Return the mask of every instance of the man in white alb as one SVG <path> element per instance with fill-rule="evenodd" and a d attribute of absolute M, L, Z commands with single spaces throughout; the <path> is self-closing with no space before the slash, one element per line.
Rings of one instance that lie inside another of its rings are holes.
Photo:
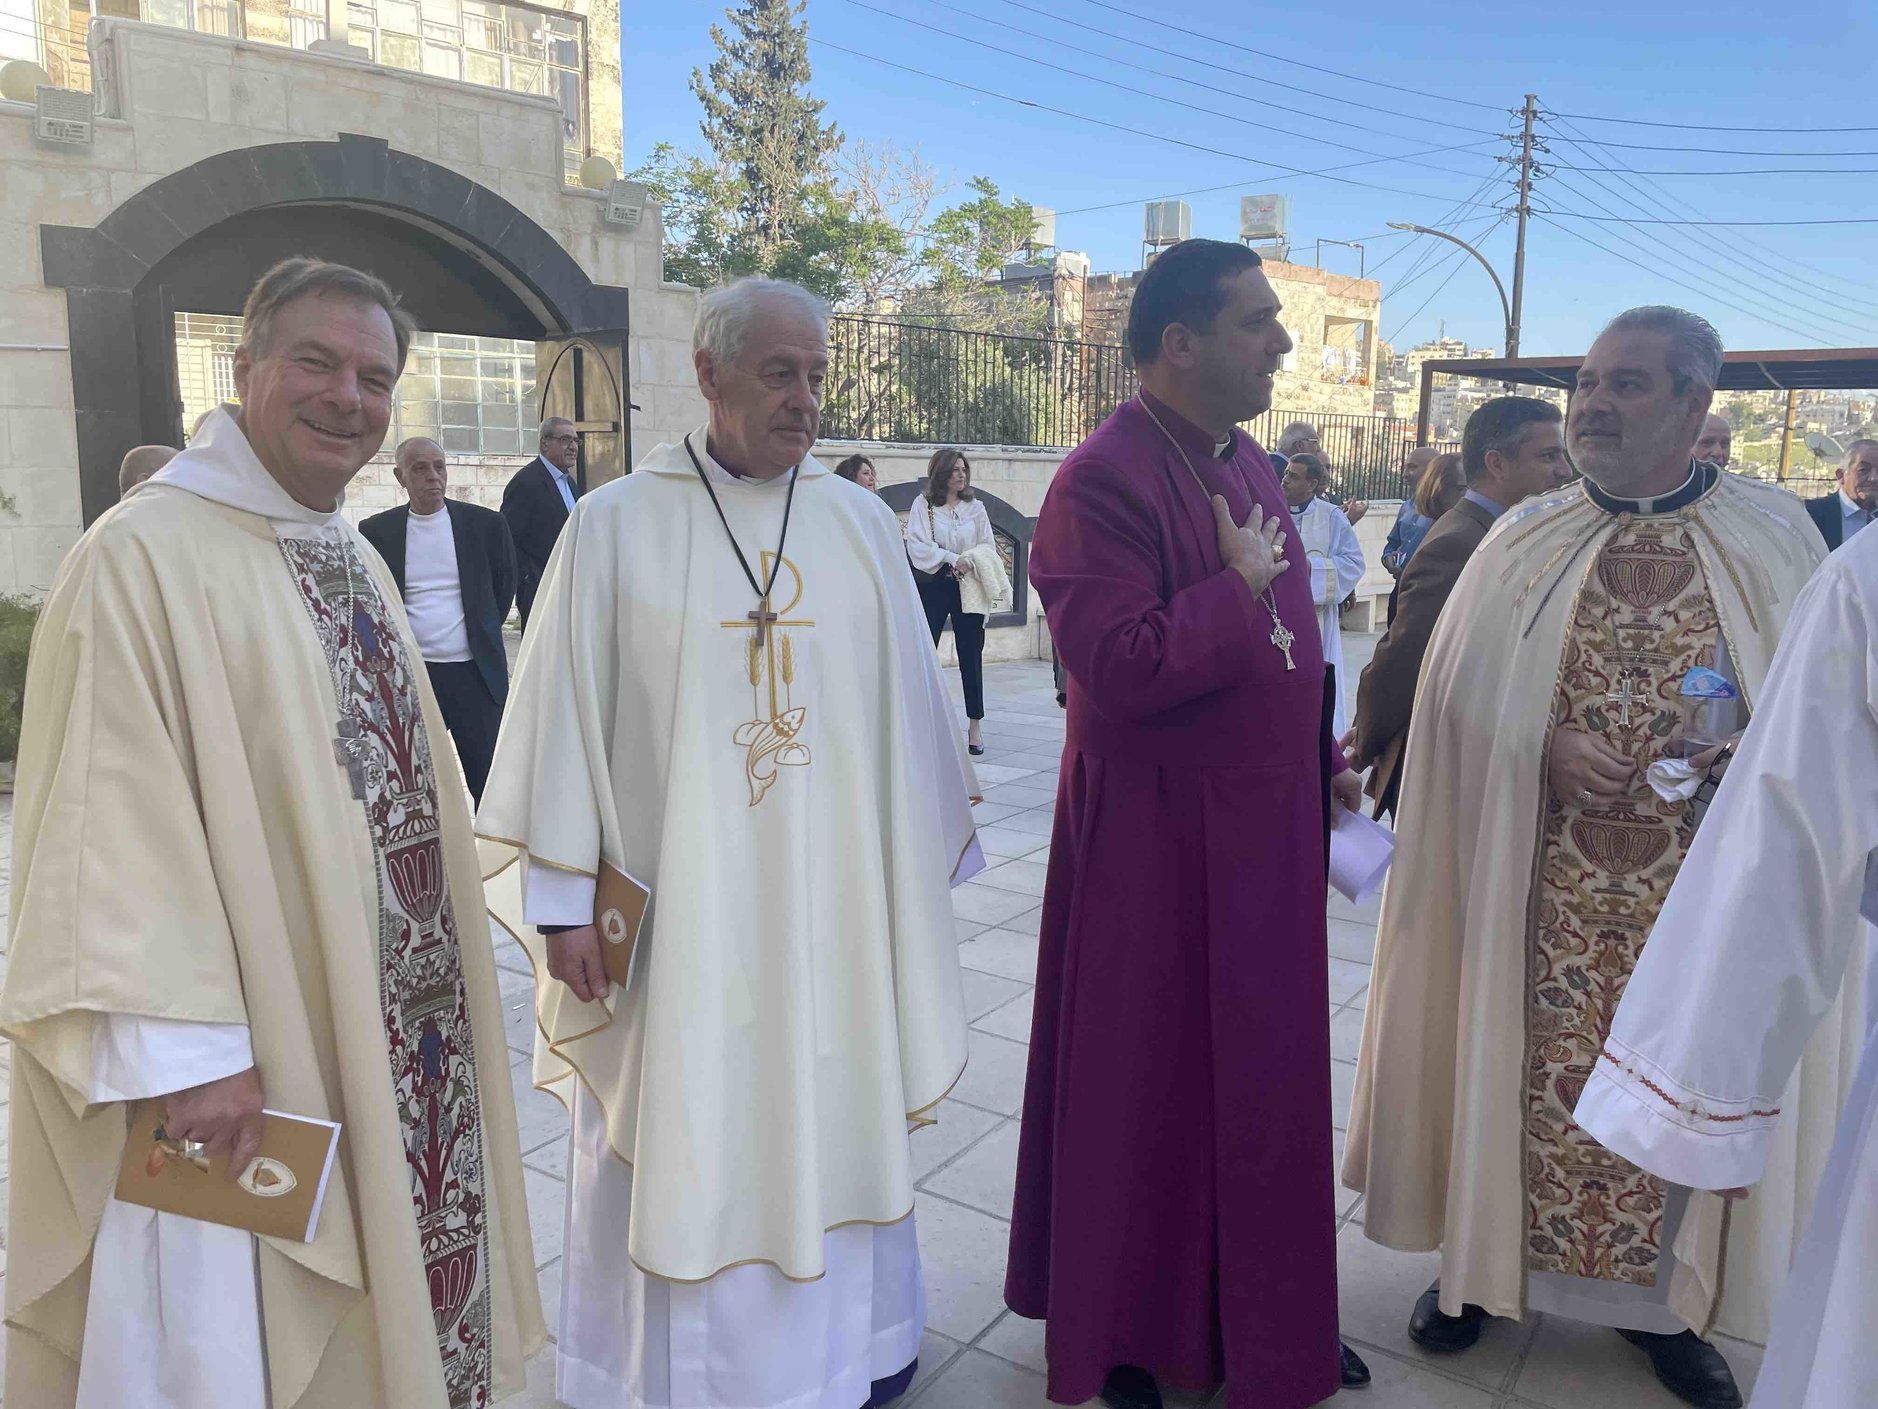
<path fill-rule="evenodd" d="M 555 1392 L 574 1409 L 853 1409 L 895 1397 L 910 1381 L 925 1315 L 909 1168 L 908 1121 L 924 1122 L 964 1069 L 966 1036 L 949 887 L 981 867 L 968 802 L 971 772 L 951 720 L 892 510 L 811 458 L 827 364 L 826 312 L 814 297 L 788 284 L 748 279 L 703 298 L 693 355 L 710 422 L 581 500 L 560 537 L 535 608 L 477 828 L 522 856 L 492 883 L 497 911 L 519 901 L 538 980 L 535 1080 L 571 1107 L 566 1253 Z M 603 866 L 642 881 L 653 895 L 624 988 L 609 985 L 592 917 Z"/>
<path fill-rule="evenodd" d="M 1358 539 L 1344 511 L 1321 497 L 1330 480 L 1327 467 L 1314 452 L 1301 451 L 1289 457 L 1280 486 L 1297 526 L 1311 573 L 1311 585 L 1326 663 L 1332 668 L 1335 687 L 1333 711 L 1335 737 L 1341 740 L 1349 726 L 1348 692 L 1342 647 L 1339 605 L 1355 590 L 1365 570 L 1365 560 Z"/>
<path fill-rule="evenodd" d="M 446 452 L 435 440 L 415 436 L 397 446 L 395 474 L 410 502 L 361 521 L 359 531 L 383 556 L 404 599 L 406 611 L 472 797 L 479 802 L 493 753 L 508 687 L 508 664 L 501 631 L 514 599 L 517 577 L 515 550 L 505 521 L 493 510 L 447 497 L 448 469 Z"/>

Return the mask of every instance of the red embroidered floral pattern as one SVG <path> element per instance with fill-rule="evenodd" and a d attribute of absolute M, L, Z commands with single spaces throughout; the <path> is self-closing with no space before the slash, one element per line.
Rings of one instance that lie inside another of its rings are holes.
<path fill-rule="evenodd" d="M 444 866 L 436 779 L 413 668 L 364 563 L 347 543 L 321 539 L 283 538 L 280 546 L 320 639 L 343 718 L 360 725 L 366 816 L 378 862 L 380 986 L 396 1106 L 403 1123 L 416 1217 L 450 1409 L 479 1409 L 490 1402 L 492 1374 L 491 1303 L 484 1153 L 475 1053 L 457 929 Z"/>
<path fill-rule="evenodd" d="M 1618 804 L 1583 806 L 1547 799 L 1530 951 L 1527 1019 L 1526 1158 L 1529 1269 L 1641 1286 L 1656 1284 L 1666 1190 L 1662 1182 L 1599 1145 L 1576 1125 L 1572 1114 L 1604 1046 L 1610 1022 L 1694 831 L 1687 807 L 1639 789 Z M 1686 528 L 1674 517 L 1634 521 L 1605 546 L 1574 610 L 1555 707 L 1555 724 L 1587 731 L 1644 766 L 1660 757 L 1680 718 L 1677 691 L 1689 668 L 1712 663 L 1718 620 Z"/>

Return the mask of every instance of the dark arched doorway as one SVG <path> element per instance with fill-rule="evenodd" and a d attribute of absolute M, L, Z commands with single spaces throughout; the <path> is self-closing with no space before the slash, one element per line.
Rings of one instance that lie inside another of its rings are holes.
<path fill-rule="evenodd" d="M 287 143 L 222 152 L 161 180 L 126 201 L 94 229 L 45 226 L 40 231 L 46 283 L 67 292 L 83 518 L 88 523 L 116 502 L 116 466 L 126 450 L 139 443 L 182 443 L 172 328 L 176 313 L 237 314 L 258 274 L 283 257 L 303 253 L 364 267 L 387 278 L 425 329 L 536 341 L 546 398 L 566 398 L 573 411 L 543 408 L 543 414 L 570 414 L 583 429 L 582 478 L 591 485 L 624 473 L 631 401 L 626 381 L 627 289 L 594 284 L 567 251 L 535 221 L 494 192 L 432 162 L 392 150 L 382 139 L 343 135 L 337 141 Z M 570 347 L 579 347 L 567 378 L 545 375 Z"/>

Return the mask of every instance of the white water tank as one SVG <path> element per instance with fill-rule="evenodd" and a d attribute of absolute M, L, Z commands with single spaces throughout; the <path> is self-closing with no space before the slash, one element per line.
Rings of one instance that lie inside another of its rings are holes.
<path fill-rule="evenodd" d="M 1163 200 L 1147 203 L 1145 207 L 1144 243 L 1157 248 L 1173 245 L 1191 237 L 1191 209 L 1187 202 L 1180 200 Z"/>

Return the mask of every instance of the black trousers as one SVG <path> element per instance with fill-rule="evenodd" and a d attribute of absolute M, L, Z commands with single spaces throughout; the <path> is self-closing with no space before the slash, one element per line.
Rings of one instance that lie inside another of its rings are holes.
<path fill-rule="evenodd" d="M 455 744 L 465 779 L 475 801 L 480 802 L 492 760 L 502 714 L 475 661 L 461 662 L 426 662 L 426 667 L 446 728 Z"/>
<path fill-rule="evenodd" d="M 978 721 L 984 718 L 982 661 L 986 618 L 981 615 L 964 613 L 961 608 L 960 584 L 956 578 L 946 575 L 934 581 L 920 583 L 919 592 L 936 647 L 949 618 L 952 623 L 968 719 Z"/>

